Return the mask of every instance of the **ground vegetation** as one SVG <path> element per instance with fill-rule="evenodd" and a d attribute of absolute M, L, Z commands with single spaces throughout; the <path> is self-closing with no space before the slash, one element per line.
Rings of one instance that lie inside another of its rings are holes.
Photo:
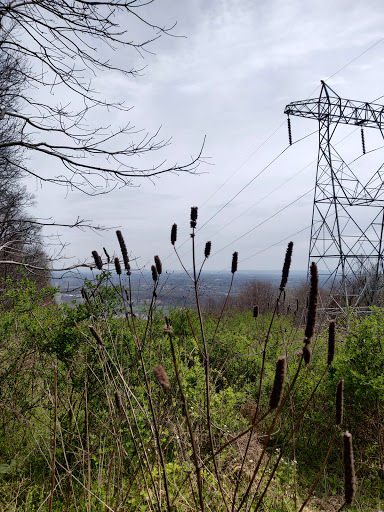
<path fill-rule="evenodd" d="M 273 310 L 262 312 L 255 309 L 225 315 L 228 300 L 219 316 L 202 311 L 199 296 L 199 280 L 204 270 L 195 264 L 190 277 L 196 300 L 195 308 L 178 308 L 165 312 L 156 307 L 165 271 L 157 254 L 152 265 L 152 301 L 140 310 L 129 285 L 132 271 L 123 235 L 119 232 L 114 255 L 107 266 L 102 261 L 96 249 L 93 253 L 98 279 L 84 283 L 83 302 L 72 306 L 54 304 L 52 288 L 39 289 L 27 278 L 18 285 L 8 278 L 1 301 L 0 330 L 0 412 L 0 501 L 2 510 L 111 511 L 169 510 L 185 511 L 210 510 L 291 512 L 328 510 L 335 512 L 348 507 L 352 511 L 377 510 L 383 493 L 383 366 L 381 345 L 384 317 L 380 309 L 363 318 L 339 318 L 336 323 L 317 315 L 317 271 L 313 265 L 307 312 L 300 325 L 293 316 L 276 310 L 283 300 L 288 271 L 275 293 Z M 234 252 L 228 280 L 229 297 L 236 274 L 238 257 Z M 198 209 L 191 214 L 192 254 L 196 262 L 195 235 Z M 172 229 L 172 244 L 177 252 L 177 229 Z M 121 284 L 116 287 L 110 277 L 117 272 Z M 206 246 L 203 261 L 209 258 L 210 246 Z"/>

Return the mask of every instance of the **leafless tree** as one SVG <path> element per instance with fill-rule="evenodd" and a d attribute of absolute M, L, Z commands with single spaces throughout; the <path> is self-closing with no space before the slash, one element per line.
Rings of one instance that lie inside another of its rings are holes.
<path fill-rule="evenodd" d="M 19 166 L 23 160 L 23 148 L 13 148 L 5 144 L 10 141 L 17 135 L 20 129 L 20 121 L 11 117 L 4 117 L 0 123 L 0 140 L 4 144 L 0 148 L 0 261 L 13 261 L 20 265 L 24 264 L 44 267 L 47 263 L 47 256 L 42 246 L 41 229 L 41 224 L 28 215 L 27 209 L 31 206 L 33 199 L 21 182 L 22 174 Z M 0 101 L 3 109 L 16 110 L 18 96 L 22 90 L 24 81 L 23 74 L 23 61 L 15 56 L 7 55 L 1 52 L 2 42 L 0 37 Z M 4 279 L 11 276 L 14 280 L 18 275 L 13 264 L 2 264 L 0 268 L 0 278 Z M 48 273 L 35 271 L 34 278 L 45 281 Z"/>
<path fill-rule="evenodd" d="M 79 189 L 90 194 L 100 194 L 100 177 L 105 184 L 130 185 L 134 178 L 155 176 L 165 172 L 194 171 L 201 155 L 184 165 L 168 166 L 161 162 L 148 169 L 138 169 L 133 163 L 132 157 L 164 148 L 168 141 L 158 139 L 158 133 L 150 135 L 134 128 L 128 123 L 114 133 L 110 133 L 109 126 L 91 126 L 87 117 L 91 110 L 101 108 L 127 110 L 131 107 L 101 99 L 92 86 L 91 76 L 104 72 L 120 72 L 124 75 L 137 75 L 138 70 L 126 68 L 101 57 L 106 49 L 118 50 L 129 48 L 142 52 L 146 51 L 149 44 L 161 35 L 169 33 L 169 29 L 157 26 L 141 16 L 140 10 L 152 3 L 135 0 L 128 2 L 120 0 L 109 1 L 61 0 L 0 1 L 0 22 L 5 35 L 1 50 L 5 56 L 21 56 L 27 60 L 29 67 L 24 73 L 25 84 L 30 87 L 44 88 L 61 93 L 65 88 L 81 98 L 82 106 L 77 110 L 70 104 L 54 104 L 38 102 L 26 93 L 18 94 L 18 109 L 2 110 L 2 117 L 23 121 L 17 137 L 0 143 L 0 147 L 20 147 L 53 161 L 60 160 L 62 172 L 54 176 L 44 176 L 34 169 L 18 165 L 25 171 L 42 180 Z M 136 43 L 131 40 L 127 29 L 120 25 L 119 20 L 123 19 L 129 22 L 131 17 L 153 31 L 153 37 Z M 125 143 L 129 136 L 136 140 Z"/>
<path fill-rule="evenodd" d="M 202 149 L 186 163 L 170 165 L 161 157 L 153 165 L 144 168 L 138 167 L 138 157 L 162 150 L 170 141 L 159 138 L 159 132 L 150 134 L 127 123 L 116 131 L 112 130 L 107 118 L 114 109 L 128 113 L 132 106 L 103 99 L 93 85 L 93 78 L 102 73 L 120 73 L 124 76 L 137 76 L 141 70 L 131 68 L 127 64 L 127 49 L 144 54 L 149 51 L 154 40 L 164 35 L 173 36 L 173 27 L 158 26 L 147 18 L 152 0 L 111 1 L 63 0 L 0 0 L 0 13 L 1 59 L 11 76 L 7 79 L 11 86 L 3 88 L 0 100 L 0 148 L 3 161 L 13 172 L 35 177 L 42 182 L 47 182 L 78 190 L 90 195 L 104 194 L 116 187 L 132 185 L 137 179 L 150 178 L 168 172 L 183 172 L 194 173 L 202 158 Z M 130 34 L 131 25 L 145 33 L 143 40 L 135 41 Z M 28 160 L 35 155 L 42 164 L 38 169 Z M 78 218 L 72 226 L 83 227 L 90 224 Z M 12 73 L 15 63 L 23 63 Z M 99 120 L 92 125 L 91 117 Z M 39 169 L 52 169 L 49 173 Z M 50 224 L 59 225 L 54 219 Z"/>

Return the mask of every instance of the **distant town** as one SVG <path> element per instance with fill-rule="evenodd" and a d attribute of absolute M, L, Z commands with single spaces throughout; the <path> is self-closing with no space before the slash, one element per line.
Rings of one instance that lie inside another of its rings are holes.
<path fill-rule="evenodd" d="M 163 273 L 160 278 L 158 290 L 157 304 L 165 307 L 182 306 L 191 306 L 194 302 L 194 292 L 192 280 L 185 272 L 179 271 Z M 56 274 L 52 281 L 53 286 L 60 287 L 55 299 L 59 303 L 82 302 L 81 291 L 84 279 L 94 280 L 98 274 L 89 271 L 76 274 L 60 276 Z M 228 271 L 208 271 L 202 273 L 200 280 L 200 296 L 203 301 L 212 298 L 219 299 L 228 293 L 232 274 Z M 281 270 L 274 271 L 238 271 L 235 275 L 232 288 L 231 295 L 236 295 L 245 284 L 254 280 L 269 282 L 278 288 L 281 278 Z M 131 277 L 132 296 L 136 305 L 143 304 L 152 298 L 153 284 L 151 272 L 145 271 L 133 271 Z M 306 281 L 306 271 L 291 271 L 288 286 L 295 287 Z M 110 279 L 110 283 L 117 286 L 120 284 L 118 277 L 113 270 Z M 121 283 L 124 288 L 129 287 L 128 278 L 122 275 Z"/>

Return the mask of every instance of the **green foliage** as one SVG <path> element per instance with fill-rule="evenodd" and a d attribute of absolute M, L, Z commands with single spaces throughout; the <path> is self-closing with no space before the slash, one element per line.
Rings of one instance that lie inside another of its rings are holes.
<path fill-rule="evenodd" d="M 40 290 L 27 279 L 16 285 L 7 280 L 0 301 L 0 373 L 2 420 L 0 424 L 0 502 L 2 510 L 14 491 L 13 482 L 18 481 L 20 510 L 38 510 L 49 491 L 54 402 L 53 395 L 54 368 L 57 368 L 59 442 L 56 451 L 56 476 L 64 482 L 55 493 L 53 510 L 64 511 L 68 488 L 67 464 L 73 468 L 71 497 L 76 496 L 78 510 L 86 510 L 86 494 L 82 485 L 88 470 L 87 445 L 93 494 L 107 500 L 107 481 L 118 471 L 125 476 L 114 484 L 109 497 L 115 504 L 126 493 L 125 507 L 132 510 L 148 510 L 148 501 L 155 502 L 151 478 L 159 482 L 163 477 L 155 440 L 150 398 L 159 430 L 171 495 L 176 501 L 175 509 L 183 511 L 183 494 L 192 500 L 187 477 L 193 472 L 192 453 L 181 394 L 179 389 L 162 311 L 151 310 L 148 319 L 144 311 L 133 319 L 130 315 L 126 319 L 122 290 L 111 285 L 109 273 L 104 273 L 94 282 L 85 282 L 88 300 L 71 306 L 54 304 L 55 288 Z M 361 319 L 352 319 L 349 334 L 338 346 L 335 359 L 295 435 L 295 463 L 291 443 L 276 472 L 271 491 L 262 503 L 265 510 L 293 510 L 292 497 L 294 482 L 308 488 L 323 460 L 334 428 L 334 394 L 337 381 L 342 376 L 345 382 L 346 421 L 355 438 L 357 458 L 365 460 L 358 469 L 371 479 L 370 502 L 376 497 L 379 475 L 378 454 L 381 449 L 377 429 L 382 426 L 375 407 L 383 405 L 383 352 L 384 316 L 380 310 L 373 310 L 371 315 Z M 214 444 L 218 447 L 250 425 L 241 413 L 244 403 L 257 403 L 264 342 L 271 320 L 271 313 L 260 314 L 256 320 L 247 312 L 228 315 L 218 324 L 216 317 L 204 315 L 206 340 L 210 350 L 210 414 Z M 209 458 L 211 451 L 206 425 L 206 365 L 197 311 L 176 308 L 169 312 L 179 374 L 201 460 Z M 324 331 L 313 345 L 313 361 L 302 372 L 299 382 L 271 437 L 271 467 L 290 434 L 292 422 L 297 420 L 307 399 L 325 369 L 327 335 Z M 287 354 L 290 379 L 297 369 L 303 334 L 295 325 L 293 316 L 281 315 L 275 319 L 270 334 L 264 369 L 260 413 L 267 412 L 277 357 Z M 341 445 L 338 438 L 327 464 L 327 472 L 320 481 L 316 493 L 322 497 L 342 493 Z M 235 444 L 218 457 L 225 492 L 232 493 L 234 484 L 233 467 L 241 462 L 242 444 Z M 222 500 L 212 465 L 207 464 L 203 471 L 204 490 L 209 507 L 218 511 Z M 152 368 L 163 364 L 172 388 L 166 392 L 156 380 Z M 268 417 L 256 429 L 262 441 L 271 421 Z M 90 334 L 89 325 L 93 325 L 103 340 L 102 348 Z M 117 388 L 120 392 L 124 413 L 116 408 L 114 397 Z M 104 506 L 92 495 L 91 510 L 104 510 Z M 248 479 L 255 461 L 250 456 L 244 471 Z M 139 470 L 141 461 L 145 468 L 145 480 Z M 179 495 L 180 481 L 188 482 Z"/>
<path fill-rule="evenodd" d="M 350 317 L 351 327 L 347 336 L 345 342 L 330 370 L 331 383 L 337 382 L 342 376 L 344 379 L 344 392 L 349 401 L 360 409 L 369 408 L 377 401 L 384 403 L 384 311 L 378 308 L 372 308 L 371 313 L 361 319 Z"/>

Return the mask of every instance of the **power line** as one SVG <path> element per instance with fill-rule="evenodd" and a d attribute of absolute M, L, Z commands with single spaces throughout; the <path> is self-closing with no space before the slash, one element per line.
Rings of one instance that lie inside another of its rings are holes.
<path fill-rule="evenodd" d="M 217 192 L 223 188 L 226 184 L 254 155 L 260 149 L 265 145 L 267 141 L 271 139 L 280 129 L 286 122 L 283 122 L 248 156 L 242 163 L 225 181 L 216 191 L 212 194 L 208 198 L 201 206 L 201 207 L 205 206 L 210 199 L 215 196 Z M 350 65 L 383 41 L 384 41 L 384 36 L 375 43 L 365 50 L 327 78 L 325 81 L 330 80 L 340 72 L 345 69 Z M 309 94 L 308 98 L 318 90 L 320 86 L 317 86 L 315 90 Z M 384 95 L 372 101 L 374 102 L 384 97 Z"/>
<path fill-rule="evenodd" d="M 213 215 L 196 231 L 196 233 L 200 232 L 204 227 L 224 209 L 245 190 L 249 186 L 260 176 L 276 161 L 284 154 L 287 149 L 291 147 L 291 145 L 288 145 L 274 158 L 256 175 L 247 183 Z M 314 131 L 295 141 L 294 141 L 292 145 L 297 143 L 311 136 L 317 132 L 317 130 Z M 188 238 L 178 246 L 178 250 L 185 245 L 189 240 Z M 163 261 L 165 261 L 175 253 L 171 252 Z"/>
<path fill-rule="evenodd" d="M 334 73 L 324 80 L 326 81 L 330 80 L 340 72 L 347 68 L 348 66 L 357 60 L 362 56 L 368 52 L 383 41 L 384 41 L 384 37 L 382 37 L 376 42 L 357 56 L 350 61 Z M 312 92 L 311 92 L 307 99 L 318 90 L 320 86 L 319 86 Z M 376 99 L 379 99 L 384 96 L 380 96 L 382 97 Z"/>
<path fill-rule="evenodd" d="M 276 246 L 280 244 L 285 241 L 292 239 L 295 236 L 311 228 L 311 225 L 309 225 L 304 228 L 303 228 L 296 232 L 280 240 L 249 256 L 241 260 L 239 260 L 239 264 L 240 264 Z M 217 271 L 219 273 L 228 270 L 230 267 L 230 265 L 224 269 Z"/>
<path fill-rule="evenodd" d="M 310 228 L 312 226 L 310 225 L 293 234 L 257 252 L 247 257 L 242 260 L 239 260 L 239 264 L 250 259 L 253 257 L 258 255 L 264 252 L 294 236 Z M 286 181 L 288 181 L 299 174 L 301 172 L 314 162 L 317 160 L 314 160 L 309 164 Z M 294 201 L 272 216 L 272 217 L 276 215 L 296 202 L 299 198 Z M 367 154 L 384 148 L 384 146 L 381 146 L 367 152 Z M 357 130 L 355 130 L 349 134 L 334 145 L 336 145 L 343 141 L 346 138 Z M 349 166 L 354 162 L 360 158 L 366 155 L 360 155 L 360 156 L 351 161 L 348 165 Z M 238 239 L 229 244 L 218 252 L 219 252 L 238 240 Z M 271 217 L 267 219 L 258 225 L 260 225 L 268 221 Z M 257 228 L 257 226 L 249 230 L 251 231 Z M 307 191 L 304 195 L 308 194 L 311 191 Z M 267 195 L 269 195 L 278 189 L 276 189 Z M 258 202 L 261 202 L 266 196 Z M 227 270 L 229 267 L 226 268 L 222 270 Z M 241 238 L 246 235 L 241 235 L 243 236 L 239 238 Z M 214 255 L 218 253 L 214 253 Z M 281 187 L 276 187 L 279 188 Z"/>
<path fill-rule="evenodd" d="M 226 180 L 216 191 L 212 194 L 208 198 L 201 206 L 202 207 L 209 202 L 211 198 L 215 196 L 218 191 L 222 189 L 231 178 L 250 160 L 258 151 L 262 147 L 278 132 L 283 125 L 285 125 L 285 121 L 273 131 L 273 133 L 266 138 L 241 164 Z"/>
<path fill-rule="evenodd" d="M 214 253 L 211 257 L 212 258 L 230 246 L 243 238 L 253 231 L 273 218 L 286 209 L 291 206 L 304 197 L 314 190 L 314 187 L 309 190 L 303 194 L 298 197 L 287 205 L 282 208 L 249 230 L 240 236 L 236 239 L 225 246 L 218 251 Z"/>
<path fill-rule="evenodd" d="M 225 225 L 217 231 L 210 236 L 213 237 L 237 220 L 244 215 L 249 211 L 273 194 L 275 192 L 285 185 L 290 181 L 297 176 L 315 162 L 317 161 L 315 159 L 308 164 L 293 175 L 277 187 L 264 196 L 236 217 L 230 221 L 225 223 Z"/>
<path fill-rule="evenodd" d="M 289 144 L 288 146 L 251 180 L 207 221 L 197 230 L 199 231 L 204 227 L 237 197 L 256 179 L 270 167 L 290 146 Z M 251 154 L 227 179 L 203 204 L 203 206 L 236 174 L 265 143 L 283 126 L 284 122 L 277 127 L 267 139 L 260 144 Z M 326 80 L 330 80 L 339 73 L 383 41 L 384 41 L 384 36 L 372 45 L 328 77 Z M 314 132 L 294 142 L 294 144 L 302 140 L 316 132 Z M 349 134 L 338 142 L 338 144 L 354 133 L 355 129 L 351 134 Z M 188 237 L 179 247 L 180 249 L 189 239 Z M 164 261 L 174 254 L 172 251 L 164 260 Z M 320 87 L 317 87 L 308 97 L 312 95 Z M 382 96 L 373 101 L 376 101 L 384 96 Z M 276 190 L 281 187 L 277 187 Z"/>
<path fill-rule="evenodd" d="M 235 199 L 247 188 L 273 164 L 277 160 L 284 154 L 287 149 L 291 147 L 291 145 L 288 145 L 271 161 L 257 174 L 245 185 L 228 201 L 197 230 L 200 231 L 215 217 Z M 292 145 L 297 143 L 318 132 L 317 130 L 295 141 Z"/>

